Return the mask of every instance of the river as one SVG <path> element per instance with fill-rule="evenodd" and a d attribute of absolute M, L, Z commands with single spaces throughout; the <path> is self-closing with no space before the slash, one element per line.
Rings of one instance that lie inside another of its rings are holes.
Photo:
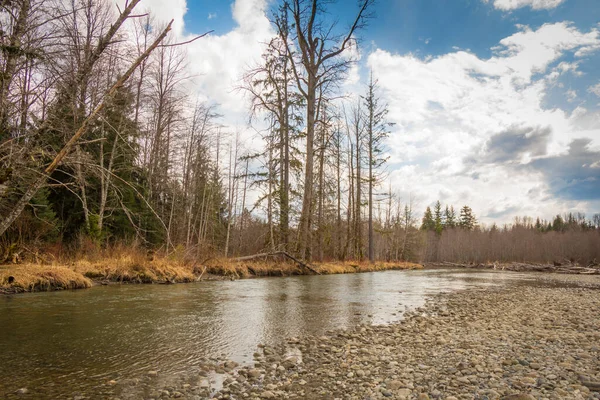
<path fill-rule="evenodd" d="M 144 376 L 149 370 L 156 370 L 163 376 L 189 371 L 208 358 L 223 356 L 241 363 L 250 362 L 258 344 L 273 344 L 291 336 L 319 335 L 333 329 L 350 327 L 360 323 L 385 324 L 401 320 L 404 312 L 423 305 L 428 297 L 436 293 L 504 284 L 527 279 L 528 275 L 490 271 L 440 270 L 412 270 L 340 275 L 253 279 L 234 281 L 217 281 L 172 285 L 125 285 L 101 286 L 86 290 L 28 294 L 0 297 L 0 397 L 9 396 L 20 388 L 28 388 L 27 398 L 71 398 L 75 395 L 94 395 L 110 380 L 121 380 Z"/>

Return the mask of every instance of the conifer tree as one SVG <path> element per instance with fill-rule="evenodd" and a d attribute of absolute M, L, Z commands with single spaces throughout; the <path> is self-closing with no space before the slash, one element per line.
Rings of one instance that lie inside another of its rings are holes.
<path fill-rule="evenodd" d="M 464 229 L 471 230 L 475 228 L 477 222 L 472 210 L 469 206 L 466 205 L 461 208 L 459 226 Z"/>
<path fill-rule="evenodd" d="M 454 209 L 453 206 L 448 207 L 447 205 L 444 211 L 444 224 L 445 228 L 452 228 L 456 227 L 457 223 L 456 218 L 456 214 Z"/>
<path fill-rule="evenodd" d="M 434 225 L 435 223 L 434 229 L 438 235 L 442 233 L 443 227 L 444 229 L 442 218 L 442 213 L 441 204 L 439 200 L 435 203 L 434 210 Z"/>
<path fill-rule="evenodd" d="M 421 229 L 424 230 L 435 230 L 436 224 L 430 207 L 428 206 L 423 217 Z"/>

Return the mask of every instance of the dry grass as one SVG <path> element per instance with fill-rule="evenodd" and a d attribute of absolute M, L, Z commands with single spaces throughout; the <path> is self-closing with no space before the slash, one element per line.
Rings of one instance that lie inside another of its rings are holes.
<path fill-rule="evenodd" d="M 4 292 L 11 293 L 71 289 L 88 288 L 92 286 L 92 281 L 81 274 L 67 267 L 61 266 L 49 266 L 33 264 L 14 265 L 0 266 L 0 293 Z"/>
<path fill-rule="evenodd" d="M 306 272 L 296 264 L 286 261 L 282 261 L 268 260 L 264 261 L 258 260 L 238 262 L 231 259 L 223 259 L 214 259 L 207 262 L 207 266 L 206 273 L 216 275 L 234 278 L 246 278 L 254 276 L 283 276 L 300 275 Z"/>
<path fill-rule="evenodd" d="M 265 276 L 287 276 L 313 273 L 292 262 L 276 259 L 256 260 L 240 262 L 225 258 L 208 260 L 202 265 L 186 260 L 180 252 L 169 256 L 150 256 L 144 251 L 132 249 L 112 249 L 112 250 L 86 256 L 76 260 L 57 260 L 45 265 L 32 263 L 0 266 L 0 293 L 11 293 L 29 291 L 41 291 L 84 288 L 91 287 L 93 281 L 129 283 L 166 283 L 189 282 L 207 278 L 224 277 L 234 279 Z M 313 263 L 312 265 L 320 274 L 338 274 L 377 271 L 397 269 L 411 269 L 422 268 L 419 264 L 378 262 L 373 264 L 366 262 L 349 262 L 335 262 Z"/>
<path fill-rule="evenodd" d="M 306 274 L 310 272 L 290 261 L 277 261 L 273 260 L 261 261 L 251 261 L 237 262 L 230 259 L 217 259 L 209 262 L 207 268 L 207 272 L 211 274 L 225 276 L 235 278 L 245 278 L 253 276 L 285 276 Z M 314 263 L 310 264 L 321 274 L 339 274 L 393 270 L 420 269 L 423 265 L 405 262 L 376 262 L 372 264 L 367 261 L 358 262 L 354 261 L 330 261 L 332 262 Z"/>
<path fill-rule="evenodd" d="M 195 281 L 195 276 L 191 266 L 189 266 L 178 260 L 172 260 L 168 258 L 158 258 L 150 260 L 142 254 L 123 254 L 108 258 L 96 260 L 78 260 L 72 263 L 71 268 L 75 271 L 89 278 L 114 282 L 139 283 L 169 282 L 170 283 Z"/>
<path fill-rule="evenodd" d="M 422 265 L 408 262 L 377 262 L 371 263 L 367 261 L 334 261 L 330 262 L 316 263 L 315 265 L 320 273 L 325 274 L 341 274 L 350 273 L 371 272 L 389 270 L 405 270 L 420 269 L 424 267 Z"/>

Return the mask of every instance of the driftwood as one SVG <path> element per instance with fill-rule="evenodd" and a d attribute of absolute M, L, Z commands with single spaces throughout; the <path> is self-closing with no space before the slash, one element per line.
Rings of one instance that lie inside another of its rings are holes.
<path fill-rule="evenodd" d="M 591 262 L 587 267 L 580 266 L 577 262 L 567 260 L 561 263 L 557 262 L 550 264 L 524 263 L 512 262 L 514 263 L 462 263 L 444 262 L 430 263 L 433 266 L 465 268 L 480 269 L 491 269 L 512 271 L 521 272 L 526 272 L 530 271 L 537 272 L 546 272 L 566 274 L 575 274 L 600 275 L 600 269 L 595 261 Z"/>
<path fill-rule="evenodd" d="M 277 251 L 275 252 L 265 253 L 261 253 L 253 255 L 240 257 L 231 259 L 234 261 L 246 261 L 255 259 L 259 258 L 263 258 L 277 256 L 282 255 L 290 259 L 302 267 L 316 274 L 320 274 L 315 268 L 284 251 Z"/>
<path fill-rule="evenodd" d="M 196 281 L 200 281 L 202 278 L 202 277 L 204 274 L 207 268 L 207 266 L 204 266 L 203 270 L 202 272 L 196 280 Z"/>

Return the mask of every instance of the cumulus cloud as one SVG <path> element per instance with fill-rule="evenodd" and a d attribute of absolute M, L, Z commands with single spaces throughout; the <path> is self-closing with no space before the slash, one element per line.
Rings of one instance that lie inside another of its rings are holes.
<path fill-rule="evenodd" d="M 173 19 L 172 29 L 176 36 L 180 36 L 184 34 L 184 16 L 187 10 L 186 0 L 171 0 L 167 2 L 162 0 L 146 0 L 141 2 L 139 8 L 145 12 L 150 12 L 155 21 L 161 24 L 166 24 Z"/>
<path fill-rule="evenodd" d="M 543 108 L 548 89 L 564 74 L 577 74 L 577 62 L 568 63 L 562 58 L 574 58 L 582 48 L 599 48 L 600 36 L 596 28 L 584 33 L 568 23 L 544 24 L 536 30 L 521 25 L 518 32 L 501 40 L 490 58 L 482 59 L 469 52 L 459 50 L 436 57 L 423 59 L 411 54 L 399 55 L 378 49 L 369 56 L 368 61 L 379 81 L 390 108 L 389 117 L 397 124 L 389 139 L 391 175 L 400 191 L 412 191 L 428 205 L 438 199 L 451 204 L 469 204 L 490 220 L 508 209 L 532 215 L 550 215 L 576 206 L 586 208 L 590 205 L 569 203 L 577 194 L 568 199 L 552 197 L 557 192 L 549 174 L 544 173 L 541 162 L 539 168 L 521 168 L 517 173 L 514 167 L 527 165 L 539 159 L 559 157 L 574 140 L 589 138 L 588 148 L 600 145 L 600 127 L 597 114 L 580 106 L 571 114 L 559 108 Z"/>
<path fill-rule="evenodd" d="M 224 115 L 223 123 L 232 131 L 244 131 L 248 112 L 247 101 L 237 88 L 239 87 L 244 71 L 256 64 L 265 47 L 265 45 L 274 34 L 269 21 L 266 16 L 267 0 L 237 0 L 231 4 L 232 17 L 238 26 L 223 35 L 208 35 L 185 46 L 186 60 L 188 73 L 191 77 L 187 89 L 192 98 L 198 96 L 200 100 L 218 104 L 219 113 Z M 184 18 L 187 8 L 185 0 L 175 0 L 167 2 L 160 0 L 144 0 L 144 11 L 150 12 L 158 25 L 174 19 L 173 41 L 185 41 L 205 32 L 189 32 L 184 25 Z M 216 18 L 216 14 L 210 13 L 208 19 Z"/>
<path fill-rule="evenodd" d="M 600 199 L 600 152 L 590 149 L 591 139 L 582 138 L 574 140 L 569 144 L 567 153 L 532 161 L 530 167 L 540 171 L 547 179 L 549 183 L 550 189 L 555 196 L 562 198 L 574 200 L 596 200 Z"/>
<path fill-rule="evenodd" d="M 600 81 L 599 83 L 595 85 L 588 88 L 588 90 L 589 92 L 594 94 L 599 97 L 600 97 Z"/>
<path fill-rule="evenodd" d="M 192 43 L 187 49 L 190 71 L 194 76 L 196 85 L 194 89 L 204 97 L 219 104 L 222 113 L 240 115 L 247 112 L 247 104 L 242 95 L 235 89 L 241 84 L 241 78 L 245 70 L 255 64 L 259 59 L 265 47 L 265 43 L 275 34 L 265 14 L 267 0 L 236 0 L 232 7 L 233 20 L 238 24 L 233 30 L 223 35 L 212 35 Z"/>
<path fill-rule="evenodd" d="M 548 142 L 552 131 L 550 127 L 511 127 L 502 132 L 492 135 L 486 143 L 483 150 L 478 157 L 471 156 L 465 161 L 468 163 L 486 163 L 491 164 L 514 163 L 521 163 L 524 155 L 531 156 L 541 156 L 546 154 Z"/>
<path fill-rule="evenodd" d="M 493 0 L 493 6 L 497 9 L 505 11 L 509 11 L 525 7 L 529 7 L 535 10 L 548 9 L 552 9 L 557 7 L 566 0 Z M 490 0 L 485 0 L 486 4 Z"/>

